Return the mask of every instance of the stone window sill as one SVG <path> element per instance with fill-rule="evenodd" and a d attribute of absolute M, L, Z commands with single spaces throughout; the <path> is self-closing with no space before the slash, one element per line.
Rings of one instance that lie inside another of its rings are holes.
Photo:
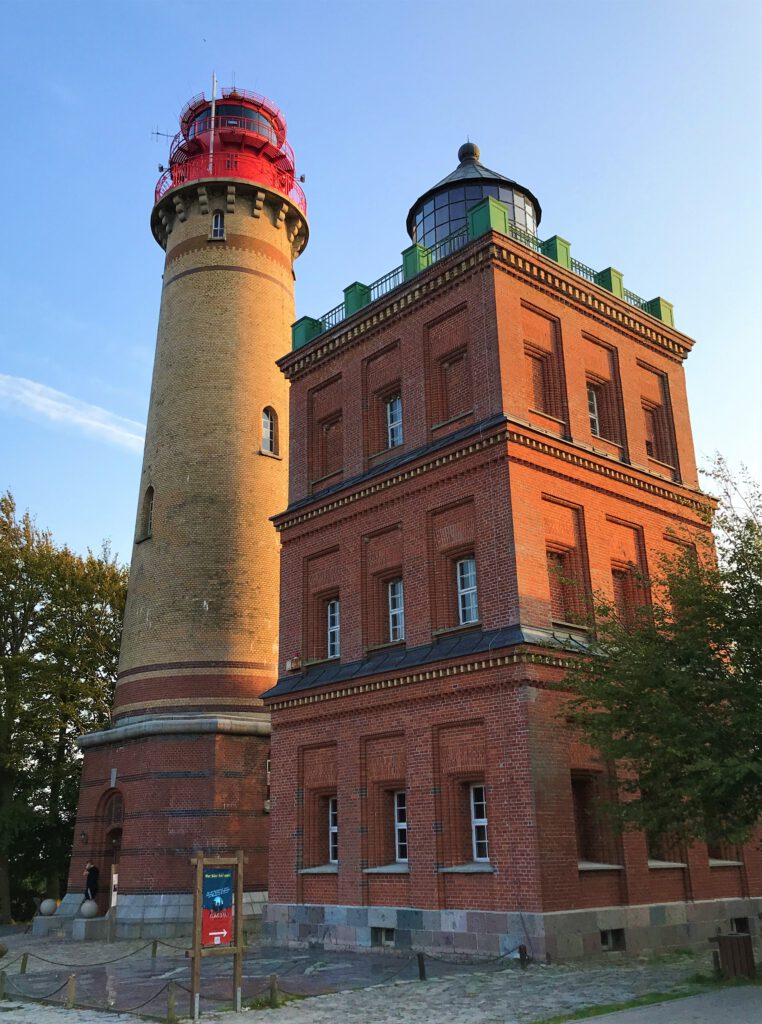
<path fill-rule="evenodd" d="M 562 628 L 570 631 L 585 632 L 590 632 L 590 627 L 582 624 L 556 619 L 551 620 L 553 628 Z"/>
<path fill-rule="evenodd" d="M 303 665 L 304 669 L 316 666 L 340 661 L 340 656 L 334 656 L 332 657 L 328 657 L 304 660 Z"/>
<path fill-rule="evenodd" d="M 683 862 L 665 861 L 648 859 L 648 868 L 653 870 L 664 869 L 683 869 L 687 868 L 687 864 Z"/>
<path fill-rule="evenodd" d="M 578 861 L 578 871 L 619 871 L 624 870 L 624 865 L 584 861 Z"/>
<path fill-rule="evenodd" d="M 378 644 L 369 645 L 366 649 L 366 653 L 370 654 L 394 648 L 404 648 L 406 643 L 405 637 L 395 641 L 390 641 Z"/>
<path fill-rule="evenodd" d="M 297 873 L 301 875 L 310 874 L 316 875 L 329 874 L 338 874 L 338 865 L 333 863 L 299 869 Z"/>
<path fill-rule="evenodd" d="M 401 862 L 396 862 L 391 864 L 380 866 L 376 866 L 363 869 L 363 873 L 370 874 L 409 874 L 409 867 L 407 863 Z"/>
<path fill-rule="evenodd" d="M 432 638 L 437 639 L 468 630 L 479 629 L 483 628 L 480 620 L 459 625 L 435 630 L 432 631 Z"/>
<path fill-rule="evenodd" d="M 495 873 L 495 867 L 488 862 L 470 862 L 468 863 L 438 868 L 438 873 L 461 873 L 465 874 L 470 873 Z"/>
<path fill-rule="evenodd" d="M 730 860 L 710 858 L 708 862 L 710 867 L 727 867 L 731 866 L 736 867 L 742 867 L 744 862 L 736 860 Z"/>
<path fill-rule="evenodd" d="M 280 461 L 284 458 L 278 454 L 274 452 L 267 451 L 263 449 L 260 449 L 259 452 L 260 455 Z"/>
<path fill-rule="evenodd" d="M 152 539 L 152 533 L 147 533 L 135 538 L 134 544 L 141 544 L 147 541 Z"/>

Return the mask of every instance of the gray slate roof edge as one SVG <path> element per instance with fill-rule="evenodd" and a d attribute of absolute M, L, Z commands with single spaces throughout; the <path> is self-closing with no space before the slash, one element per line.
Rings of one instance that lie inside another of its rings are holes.
<path fill-rule="evenodd" d="M 262 694 L 263 699 L 282 698 L 308 690 L 320 689 L 385 673 L 395 673 L 443 661 L 449 661 L 486 652 L 493 654 L 502 649 L 515 646 L 528 645 L 571 651 L 589 650 L 589 638 L 583 633 L 576 634 L 517 624 L 499 629 L 487 631 L 479 629 L 461 631 L 438 638 L 431 643 L 412 648 L 396 647 L 373 652 L 363 659 L 348 663 L 333 660 L 325 661 L 279 678 L 275 686 Z"/>

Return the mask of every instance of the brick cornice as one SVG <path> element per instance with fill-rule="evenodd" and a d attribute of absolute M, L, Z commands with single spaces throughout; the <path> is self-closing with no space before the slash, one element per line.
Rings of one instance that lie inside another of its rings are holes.
<path fill-rule="evenodd" d="M 287 354 L 277 361 L 285 376 L 293 379 L 383 326 L 393 317 L 410 313 L 413 306 L 455 283 L 465 275 L 485 269 L 491 264 L 568 305 L 579 308 L 599 321 L 631 337 L 638 342 L 682 363 L 693 346 L 693 340 L 611 294 L 604 289 L 562 268 L 553 261 L 502 235 L 493 232 L 472 242 L 457 254 L 442 261 L 390 294 L 388 301 L 379 301 L 349 318 L 302 349 Z"/>
<path fill-rule="evenodd" d="M 541 665 L 565 670 L 572 653 L 565 656 L 536 652 L 523 649 L 503 655 L 478 656 L 463 662 L 424 669 L 410 673 L 348 684 L 341 683 L 318 690 L 302 692 L 295 696 L 282 699 L 265 699 L 265 707 L 272 712 L 317 704 L 348 697 L 380 691 L 388 691 L 419 683 L 424 683 L 514 665 Z M 543 685 L 539 682 L 532 685 Z"/>
<path fill-rule="evenodd" d="M 647 479 L 645 469 L 642 476 L 618 467 L 592 455 L 582 454 L 533 435 L 529 430 L 525 432 L 512 424 L 443 452 L 380 479 L 376 477 L 366 483 L 321 501 L 318 497 L 313 505 L 290 514 L 286 512 L 274 519 L 278 532 L 316 519 L 338 509 L 352 505 L 364 498 L 379 494 L 401 484 L 501 443 L 512 442 L 543 454 L 555 457 L 568 465 L 587 470 L 603 477 L 631 487 L 642 493 L 670 501 L 700 513 L 711 506 L 710 500 L 697 492 L 686 493 L 683 489 Z"/>

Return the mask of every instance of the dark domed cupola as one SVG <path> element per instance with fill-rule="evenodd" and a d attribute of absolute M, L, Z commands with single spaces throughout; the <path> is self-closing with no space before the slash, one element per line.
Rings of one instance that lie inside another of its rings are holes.
<path fill-rule="evenodd" d="M 468 142 L 460 147 L 458 153 L 459 165 L 455 170 L 426 192 L 412 205 L 407 217 L 407 231 L 413 241 L 428 248 L 467 225 L 467 211 L 489 195 L 507 206 L 509 221 L 522 230 L 535 234 L 541 218 L 541 207 L 535 196 L 523 186 L 485 167 L 480 161 L 480 150 L 474 143 Z"/>

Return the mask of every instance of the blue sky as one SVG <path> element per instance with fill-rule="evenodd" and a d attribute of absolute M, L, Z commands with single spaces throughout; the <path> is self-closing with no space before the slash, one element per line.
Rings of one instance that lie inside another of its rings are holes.
<path fill-rule="evenodd" d="M 624 273 L 626 287 L 647 298 L 660 294 L 674 303 L 677 327 L 697 340 L 686 367 L 698 460 L 718 450 L 762 479 L 761 184 L 759 59 L 762 13 L 758 0 L 623 0 L 534 3 L 486 0 L 198 2 L 187 0 L 112 2 L 4 0 L 0 59 L 5 101 L 3 179 L 5 246 L 0 262 L 0 483 L 58 539 L 83 552 L 109 538 L 123 561 L 130 555 L 161 284 L 162 253 L 150 235 L 149 219 L 158 164 L 166 161 L 168 140 L 151 138 L 152 128 L 173 134 L 184 101 L 209 87 L 213 68 L 221 81 L 267 94 L 285 113 L 309 203 L 311 243 L 297 264 L 297 314 L 319 315 L 340 301 L 342 288 L 354 280 L 372 281 L 399 263 L 406 212 L 415 198 L 456 166 L 456 150 L 468 136 L 480 145 L 484 164 L 528 186 L 543 204 L 542 238 L 558 233 L 572 242 L 573 256 L 598 269 L 612 264 Z"/>

